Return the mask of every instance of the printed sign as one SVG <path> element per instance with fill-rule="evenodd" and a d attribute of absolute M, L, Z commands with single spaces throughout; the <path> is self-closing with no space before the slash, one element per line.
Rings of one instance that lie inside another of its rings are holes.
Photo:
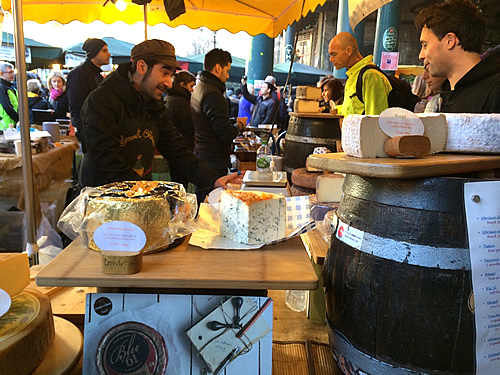
<path fill-rule="evenodd" d="M 93 238 L 95 243 L 101 250 L 119 251 L 140 252 L 146 243 L 146 236 L 143 230 L 133 223 L 122 221 L 111 221 L 103 224 L 94 232 Z"/>
<path fill-rule="evenodd" d="M 389 27 L 384 31 L 382 43 L 385 50 L 391 52 L 395 50 L 397 45 L 398 38 L 398 34 L 396 28 L 392 27 Z"/>
<path fill-rule="evenodd" d="M 360 250 L 362 244 L 364 232 L 353 227 L 345 223 L 339 219 L 339 223 L 337 229 L 336 235 L 337 239 L 354 248 Z"/>
<path fill-rule="evenodd" d="M 407 135 L 423 135 L 425 130 L 424 124 L 420 118 L 412 112 L 402 108 L 392 107 L 385 110 L 380 114 L 378 122 L 381 129 L 384 133 L 390 137 L 393 137 Z"/>
<path fill-rule="evenodd" d="M 498 373 L 500 362 L 500 194 L 500 181 L 486 181 L 480 182 L 466 183 L 464 187 L 465 206 L 471 262 L 472 277 L 474 296 L 476 335 L 476 375 L 482 375 Z"/>
<path fill-rule="evenodd" d="M 381 55 L 381 61 L 380 68 L 385 71 L 396 71 L 398 66 L 399 54 L 399 52 L 382 52 Z"/>

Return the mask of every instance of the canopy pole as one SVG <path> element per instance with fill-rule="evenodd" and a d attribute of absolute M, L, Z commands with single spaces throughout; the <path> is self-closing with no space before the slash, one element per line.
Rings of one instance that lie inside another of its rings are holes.
<path fill-rule="evenodd" d="M 144 4 L 143 7 L 143 13 L 144 31 L 144 36 L 145 40 L 148 40 L 147 31 L 147 4 Z"/>
<path fill-rule="evenodd" d="M 39 263 L 38 258 L 38 246 L 36 242 L 36 216 L 35 211 L 34 188 L 33 167 L 30 134 L 30 129 L 27 94 L 27 85 L 24 38 L 23 23 L 22 0 L 13 0 L 12 4 L 14 23 L 14 40 L 17 71 L 18 111 L 20 123 L 22 150 L 22 166 L 25 201 L 25 217 L 27 241 L 27 247 L 26 249 L 32 265 Z"/>

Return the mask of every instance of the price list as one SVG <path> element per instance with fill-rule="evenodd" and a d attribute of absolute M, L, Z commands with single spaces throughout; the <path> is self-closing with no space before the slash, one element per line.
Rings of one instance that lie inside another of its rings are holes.
<path fill-rule="evenodd" d="M 481 182 L 465 183 L 464 194 L 471 262 L 475 309 L 476 339 L 476 375 L 483 375 L 497 373 L 500 363 L 500 192 L 500 181 L 487 181 Z"/>

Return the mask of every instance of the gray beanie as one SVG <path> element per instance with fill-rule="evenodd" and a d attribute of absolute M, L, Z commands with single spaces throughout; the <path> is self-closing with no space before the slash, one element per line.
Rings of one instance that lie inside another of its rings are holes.
<path fill-rule="evenodd" d="M 106 44 L 102 39 L 92 38 L 88 38 L 83 44 L 82 48 L 86 53 L 86 57 L 90 59 L 91 59 L 96 56 L 99 52 Z"/>

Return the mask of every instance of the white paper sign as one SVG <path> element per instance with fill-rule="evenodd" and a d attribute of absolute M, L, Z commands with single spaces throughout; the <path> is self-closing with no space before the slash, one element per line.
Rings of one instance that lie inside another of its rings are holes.
<path fill-rule="evenodd" d="M 143 230 L 138 226 L 132 223 L 123 221 L 111 221 L 105 223 L 98 227 L 94 234 L 93 238 L 95 243 L 101 250 L 122 251 L 137 252 L 141 250 L 146 243 L 146 236 Z"/>
<path fill-rule="evenodd" d="M 361 249 L 362 242 L 363 240 L 364 232 L 351 226 L 350 226 L 339 219 L 336 235 L 337 239 L 338 239 L 348 245 L 359 250 Z"/>
<path fill-rule="evenodd" d="M 485 181 L 481 182 L 466 183 L 464 187 L 464 195 L 471 261 L 472 277 L 475 306 L 476 343 L 476 375 L 498 374 L 500 366 L 500 222 L 500 181 Z"/>
<path fill-rule="evenodd" d="M 394 137 L 406 135 L 423 135 L 425 130 L 424 124 L 420 118 L 412 112 L 402 108 L 395 107 L 391 107 L 382 112 L 379 117 L 379 126 L 384 133 L 390 137 Z"/>

